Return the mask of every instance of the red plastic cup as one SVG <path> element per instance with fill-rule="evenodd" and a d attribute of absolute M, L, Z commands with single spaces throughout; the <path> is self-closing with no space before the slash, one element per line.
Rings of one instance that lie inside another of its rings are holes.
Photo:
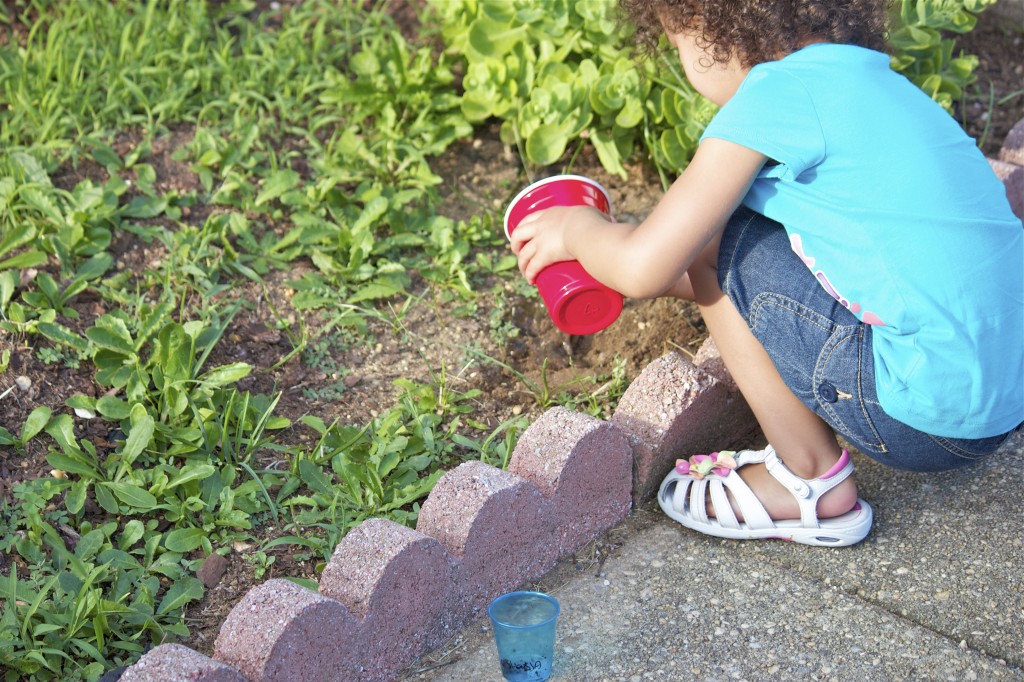
<path fill-rule="evenodd" d="M 587 335 L 603 330 L 614 322 L 622 311 L 623 295 L 602 284 L 588 273 L 578 261 L 565 261 L 552 264 L 537 274 L 536 285 L 553 322 L 561 331 L 574 335 Z M 516 226 L 527 216 L 535 212 L 556 206 L 588 205 L 610 215 L 611 203 L 608 194 L 600 184 L 586 177 L 574 175 L 558 175 L 535 182 L 524 189 L 512 200 L 505 214 L 504 225 L 506 237 L 510 237 Z"/>

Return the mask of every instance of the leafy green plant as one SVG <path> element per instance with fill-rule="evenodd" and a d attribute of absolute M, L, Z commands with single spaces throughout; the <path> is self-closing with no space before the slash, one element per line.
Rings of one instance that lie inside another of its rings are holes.
<path fill-rule="evenodd" d="M 690 87 L 683 87 L 679 84 L 686 82 L 681 66 L 674 56 L 661 55 L 658 62 L 660 69 L 651 77 L 659 82 L 663 88 L 649 99 L 648 106 L 651 112 L 649 124 L 644 127 L 644 143 L 661 177 L 663 185 L 667 187 L 672 177 L 683 170 L 695 151 L 702 132 L 717 111 L 717 107 Z M 666 79 L 661 73 L 670 74 Z"/>
<path fill-rule="evenodd" d="M 629 378 L 626 373 L 625 359 L 618 355 L 609 373 L 581 377 L 577 385 L 570 390 L 560 393 L 558 403 L 563 406 L 601 419 L 610 419 L 619 400 L 629 385 Z"/>
<path fill-rule="evenodd" d="M 277 401 L 224 388 L 241 376 L 237 367 L 225 366 L 201 373 L 199 368 L 221 331 L 191 324 L 163 323 L 164 313 L 153 311 L 140 324 L 157 330 L 133 334 L 123 317 L 102 318 L 87 333 L 99 352 L 109 352 L 121 362 L 108 366 L 110 385 L 136 393 L 131 401 L 110 395 L 95 399 L 77 395 L 68 401 L 78 417 L 107 419 L 114 424 L 116 447 L 104 452 L 90 440 L 76 438 L 72 416 L 42 407 L 33 412 L 19 436 L 0 432 L 0 443 L 19 448 L 45 430 L 57 447 L 46 456 L 57 478 L 32 481 L 15 489 L 16 504 L 9 517 L 14 533 L 5 551 L 14 551 L 33 569 L 28 581 L 17 578 L 17 567 L 1 582 L 6 602 L 0 625 L 4 665 L 38 679 L 95 679 L 104 670 L 142 654 L 146 635 L 156 641 L 188 634 L 180 619 L 181 607 L 203 595 L 202 583 L 190 575 L 186 555 L 196 550 L 213 551 L 213 542 L 227 542 L 251 528 L 254 514 L 276 511 L 265 484 L 248 465 L 258 450 L 271 444 L 265 434 L 290 422 L 272 416 Z M 115 521 L 96 526 L 84 517 L 89 498 Z M 155 342 L 151 355 L 142 352 L 148 338 Z M 160 532 L 157 516 L 172 526 Z M 57 494 L 63 497 L 59 506 L 50 502 Z"/>
<path fill-rule="evenodd" d="M 72 279 L 65 284 L 59 284 L 48 274 L 41 272 L 35 280 L 37 291 L 22 293 L 22 301 L 36 308 L 51 308 L 58 314 L 74 319 L 78 317 L 78 312 L 66 306 L 70 301 L 90 286 L 90 282 L 100 277 L 112 266 L 113 258 L 107 253 L 98 253 L 80 266 Z"/>
<path fill-rule="evenodd" d="M 88 359 L 88 353 L 66 348 L 61 346 L 54 346 L 52 347 L 42 347 L 37 350 L 36 357 L 45 364 L 58 364 L 71 369 L 78 369 L 83 361 Z"/>
<path fill-rule="evenodd" d="M 902 0 L 898 5 L 898 18 L 893 21 L 894 26 L 890 36 L 890 43 L 896 51 L 892 59 L 892 67 L 905 75 L 946 109 L 952 111 L 953 102 L 963 95 L 964 88 L 975 80 L 973 73 L 979 62 L 974 55 L 954 54 L 956 43 L 950 35 L 963 34 L 973 29 L 977 21 L 976 14 L 993 4 L 996 0 Z"/>
<path fill-rule="evenodd" d="M 19 504 L 9 521 L 24 531 L 13 549 L 38 569 L 32 576 L 59 576 L 29 588 L 13 579 L 8 585 L 12 606 L 2 621 L 20 629 L 10 664 L 41 679 L 91 677 L 121 659 L 113 654 L 133 656 L 140 652 L 134 638 L 124 642 L 130 624 L 145 623 L 133 636 L 182 636 L 186 631 L 175 619 L 181 607 L 203 595 L 201 585 L 187 573 L 192 552 L 210 553 L 246 534 L 262 515 L 285 516 L 288 535 L 266 542 L 251 558 L 256 573 L 265 573 L 276 560 L 269 550 L 287 545 L 300 546 L 325 561 L 344 532 L 370 516 L 385 516 L 410 525 L 415 522 L 419 501 L 430 491 L 452 457 L 476 456 L 507 464 L 521 422 L 502 426 L 481 443 L 461 431 L 477 392 L 454 390 L 442 368 L 431 385 L 399 380 L 404 396 L 396 407 L 364 427 L 325 424 L 311 415 L 301 420 L 321 436 L 313 448 L 305 452 L 277 445 L 271 433 L 290 423 L 273 415 L 278 400 L 209 384 L 190 394 L 181 413 L 168 408 L 174 399 L 154 400 L 146 395 L 133 403 L 113 395 L 97 399 L 75 396 L 68 403 L 80 417 L 108 419 L 118 431 L 115 448 L 104 453 L 91 441 L 75 437 L 72 416 L 41 409 L 33 414 L 20 437 L 0 434 L 18 448 L 45 430 L 57 447 L 47 458 L 58 479 L 41 479 L 16 490 Z M 125 343 L 118 349 L 123 356 L 135 353 L 151 377 L 152 387 L 168 391 L 167 377 L 188 375 L 201 360 L 189 362 L 187 355 L 204 349 L 186 342 L 190 335 L 176 323 L 165 324 L 155 338 L 155 364 L 149 364 L 120 326 L 109 319 L 90 330 L 92 340 L 108 351 L 119 343 L 94 330 L 103 329 Z M 41 635 L 59 631 L 69 609 L 84 610 L 97 622 L 85 630 L 75 620 L 71 625 L 79 639 L 62 651 Z M 72 555 L 84 563 L 71 569 L 81 582 L 60 577 L 69 558 L 62 533 L 83 535 Z M 88 499 L 120 522 L 105 523 L 98 532 L 84 516 Z M 264 451 L 285 453 L 288 469 L 259 469 Z M 107 594 L 122 589 L 133 599 L 131 609 Z M 40 596 L 33 603 L 18 596 L 30 590 Z M 52 509 L 55 521 L 47 522 L 38 510 Z M 70 661 L 92 661 L 88 666 L 72 669 Z M 50 598 L 68 600 L 68 607 L 51 603 Z M 171 525 L 160 531 L 156 515 Z M 82 646 L 90 656 L 74 656 Z M 48 503 L 60 494 L 64 504 Z M 188 372 L 170 371 L 174 363 Z M 29 622 L 36 636 L 27 637 Z"/>
<path fill-rule="evenodd" d="M 301 480 L 312 493 L 311 497 L 296 497 L 287 502 L 287 506 L 306 505 L 316 508 L 329 508 L 340 504 L 348 514 L 342 525 L 352 527 L 368 517 L 385 516 L 406 523 L 415 519 L 415 508 L 407 511 L 402 510 L 426 495 L 443 472 L 438 470 L 424 478 L 419 475 L 431 465 L 431 459 L 421 430 L 419 438 L 401 421 L 399 412 L 391 411 L 365 428 L 336 426 L 321 433 L 318 456 L 330 462 L 331 474 L 326 473 L 308 460 L 298 460 L 298 470 Z M 331 481 L 336 475 L 340 486 Z M 303 523 L 302 516 L 296 521 Z"/>
<path fill-rule="evenodd" d="M 476 441 L 454 434 L 452 439 L 469 452 L 474 453 L 474 457 L 483 462 L 502 469 L 507 469 L 516 444 L 520 435 L 530 425 L 525 417 L 514 417 L 500 424 L 495 428 L 481 441 Z"/>
<path fill-rule="evenodd" d="M 24 454 L 26 444 L 36 436 L 43 431 L 49 421 L 52 411 L 48 406 L 39 406 L 31 412 L 23 425 L 19 435 L 15 436 L 0 426 L 0 446 L 9 446 Z"/>
<path fill-rule="evenodd" d="M 435 185 L 439 181 L 426 162 L 428 156 L 440 153 L 452 142 L 469 134 L 472 128 L 458 112 L 459 100 L 452 86 L 454 76 L 444 58 L 435 59 L 428 50 L 412 51 L 399 31 L 365 31 L 358 38 L 358 46 L 350 55 L 348 73 L 334 72 L 328 76 L 329 84 L 319 98 L 322 105 L 347 109 L 347 119 L 361 135 L 353 135 L 349 128 L 328 142 L 328 148 L 337 145 L 352 149 L 371 171 L 395 184 L 413 186 L 418 182 L 425 186 Z"/>
<path fill-rule="evenodd" d="M 43 263 L 49 253 L 57 256 L 63 270 L 71 272 L 77 259 L 85 257 L 109 257 L 102 253 L 111 242 L 111 228 L 117 224 L 117 183 L 104 187 L 98 187 L 88 180 L 83 180 L 70 192 L 55 188 L 45 167 L 34 155 L 22 150 L 0 152 L 0 258 L 7 256 L 0 264 L 0 269 L 33 267 Z M 18 247 L 24 247 L 20 254 L 13 254 Z"/>
<path fill-rule="evenodd" d="M 615 18 L 615 4 L 572 0 L 547 3 L 543 7 L 525 0 L 434 1 L 441 18 L 448 51 L 466 60 L 462 109 L 468 119 L 477 123 L 494 116 L 502 120 L 502 140 L 518 145 L 525 163 L 536 166 L 551 165 L 560 159 L 569 145 L 585 139 L 592 143 L 607 171 L 626 177 L 625 163 L 644 147 L 645 131 L 662 122 L 664 114 L 647 106 L 648 100 L 660 101 L 663 82 L 655 79 L 652 65 L 632 61 L 628 41 L 632 29 Z M 694 103 L 692 87 L 684 80 L 672 81 L 670 92 L 682 91 L 685 95 L 672 105 L 678 110 Z"/>
<path fill-rule="evenodd" d="M 355 337 L 370 328 L 403 335 L 401 322 L 412 272 L 470 297 L 474 247 L 495 242 L 493 223 L 478 221 L 466 228 L 437 213 L 439 177 L 430 169 L 430 159 L 472 129 L 462 115 L 447 58 L 409 44 L 379 7 L 311 0 L 276 14 L 273 22 L 239 14 L 243 4 L 184 0 L 175 3 L 15 0 L 2 6 L 29 30 L 0 39 L 0 329 L 19 334 L 40 359 L 90 366 L 97 391 L 35 410 L 20 428 L 0 428 L 0 446 L 19 452 L 44 448 L 54 476 L 18 485 L 0 520 L 0 552 L 13 559 L 0 582 L 0 662 L 7 680 L 89 679 L 138 657 L 147 645 L 187 636 L 181 609 L 202 596 L 202 585 L 190 574 L 202 556 L 238 541 L 262 543 L 252 560 L 256 573 L 271 568 L 278 541 L 254 537 L 269 518 L 302 533 L 300 548 L 325 558 L 348 527 L 373 514 L 413 523 L 419 503 L 448 463 L 474 451 L 494 456 L 490 445 L 478 446 L 468 414 L 471 395 L 453 390 L 441 372 L 437 386 L 406 385 L 406 398 L 380 419 L 362 427 L 323 426 L 318 450 L 310 451 L 278 439 L 291 422 L 275 413 L 281 395 L 253 394 L 236 386 L 254 367 L 240 362 L 209 366 L 252 281 L 261 290 L 273 272 L 311 264 L 296 281 L 297 330 L 276 301 L 262 301 L 292 346 L 268 372 L 282 367 L 335 328 Z M 178 190 L 150 155 L 172 127 L 192 134 L 171 160 L 191 165 L 197 180 Z M 146 259 L 125 264 L 119 256 L 143 243 Z M 314 329 L 305 322 L 322 309 L 327 323 Z M 81 421 L 90 420 L 89 438 L 82 438 Z M 77 305 L 87 292 L 95 305 Z"/>
<path fill-rule="evenodd" d="M 244 555 L 245 560 L 253 566 L 254 570 L 254 576 L 257 580 L 261 580 L 276 561 L 276 557 L 261 549 L 249 554 Z"/>
<path fill-rule="evenodd" d="M 303 362 L 321 372 L 331 381 L 327 385 L 316 387 L 303 388 L 303 395 L 309 399 L 316 399 L 327 400 L 335 399 L 346 391 L 344 379 L 349 370 L 336 359 L 337 355 L 346 350 L 353 344 L 352 334 L 343 329 L 339 331 L 323 334 L 304 349 L 302 353 Z"/>
<path fill-rule="evenodd" d="M 0 49 L 0 88 L 9 112 L 0 139 L 3 145 L 32 143 L 41 147 L 67 147 L 66 140 L 114 125 L 153 128 L 165 121 L 249 117 L 270 113 L 289 123 L 296 112 L 289 105 L 316 85 L 317 73 L 327 63 L 338 63 L 350 46 L 343 39 L 354 18 L 352 11 L 332 11 L 329 3 L 313 0 L 301 11 L 287 14 L 288 21 L 279 30 L 264 32 L 259 24 L 240 14 L 234 3 L 215 5 L 199 0 L 170 3 L 132 3 L 130 7 L 75 0 L 69 3 L 33 3 L 38 13 L 20 54 L 16 49 Z M 259 59 L 260 55 L 289 53 L 291 59 Z M 221 94 L 225 92 L 236 93 L 230 101 Z"/>
<path fill-rule="evenodd" d="M 160 533 L 152 534 L 157 522 L 128 521 L 124 525 L 111 521 L 96 525 L 86 521 L 73 530 L 67 513 L 51 503 L 67 486 L 67 482 L 51 479 L 39 479 L 15 487 L 15 507 L 4 506 L 0 519 L 0 552 L 15 552 L 26 563 L 23 572 L 14 566 L 0 581 L 0 661 L 10 682 L 25 676 L 35 680 L 96 680 L 104 670 L 134 661 L 149 645 L 188 634 L 181 620 L 181 607 L 203 595 L 201 582 L 187 575 L 178 554 L 160 549 Z"/>
<path fill-rule="evenodd" d="M 474 437 L 483 427 L 464 417 L 472 412 L 471 404 L 479 392 L 452 390 L 442 370 L 431 384 L 397 380 L 404 393 L 397 405 L 362 427 L 338 424 L 327 425 L 317 417 L 307 416 L 300 421 L 320 436 L 313 448 L 295 458 L 289 472 L 264 471 L 267 476 L 279 475 L 282 479 L 276 496 L 277 504 L 291 513 L 291 520 L 284 527 L 287 534 L 263 544 L 262 551 L 286 545 L 303 548 L 326 562 L 341 536 L 367 518 L 383 516 L 412 527 L 418 516 L 419 504 L 453 462 L 476 458 L 506 466 L 517 437 L 525 425 L 522 419 L 503 424 L 482 440 Z"/>

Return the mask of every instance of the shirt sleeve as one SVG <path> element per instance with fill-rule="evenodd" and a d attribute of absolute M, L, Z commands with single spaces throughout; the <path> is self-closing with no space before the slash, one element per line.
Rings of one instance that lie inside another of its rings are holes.
<path fill-rule="evenodd" d="M 754 67 L 744 80 L 737 92 L 720 110 L 706 128 L 701 139 L 709 137 L 728 140 L 759 152 L 778 163 L 767 167 L 761 174 L 785 180 L 795 180 L 804 172 L 821 162 L 825 153 L 825 144 L 820 122 L 812 100 L 804 84 L 796 76 L 771 68 L 766 64 Z"/>

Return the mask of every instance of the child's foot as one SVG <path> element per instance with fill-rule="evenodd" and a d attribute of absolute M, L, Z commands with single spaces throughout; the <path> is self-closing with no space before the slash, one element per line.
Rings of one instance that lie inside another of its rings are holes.
<path fill-rule="evenodd" d="M 743 479 L 756 496 L 773 520 L 799 519 L 801 515 L 799 504 L 793 494 L 769 472 L 764 463 L 753 463 L 737 469 L 736 473 Z M 836 517 L 849 512 L 857 502 L 857 488 L 854 477 L 850 475 L 821 496 L 816 507 L 818 517 L 824 519 Z M 743 514 L 732 493 L 726 488 L 731 506 L 739 521 L 743 521 Z M 716 517 L 713 503 L 709 498 L 707 504 L 708 516 Z M 820 472 L 826 474 L 835 467 L 841 458 L 837 458 L 831 468 Z M 844 450 L 845 456 L 848 460 L 848 453 Z M 780 456 L 779 461 L 784 462 Z"/>
<path fill-rule="evenodd" d="M 792 473 L 778 457 L 772 447 L 761 451 L 723 452 L 681 460 L 661 485 L 658 500 L 667 514 L 687 527 L 712 535 L 737 539 L 779 538 L 817 545 L 848 545 L 863 539 L 871 528 L 872 512 L 866 502 L 858 499 L 856 485 L 852 478 L 853 466 L 846 450 L 831 469 L 812 479 L 804 479 Z"/>

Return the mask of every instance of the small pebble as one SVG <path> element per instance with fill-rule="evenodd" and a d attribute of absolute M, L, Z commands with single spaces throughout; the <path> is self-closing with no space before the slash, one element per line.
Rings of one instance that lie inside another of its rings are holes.
<path fill-rule="evenodd" d="M 21 391 L 28 391 L 32 384 L 32 381 L 27 376 L 21 375 L 23 376 L 19 376 L 15 379 L 15 383 Z"/>

